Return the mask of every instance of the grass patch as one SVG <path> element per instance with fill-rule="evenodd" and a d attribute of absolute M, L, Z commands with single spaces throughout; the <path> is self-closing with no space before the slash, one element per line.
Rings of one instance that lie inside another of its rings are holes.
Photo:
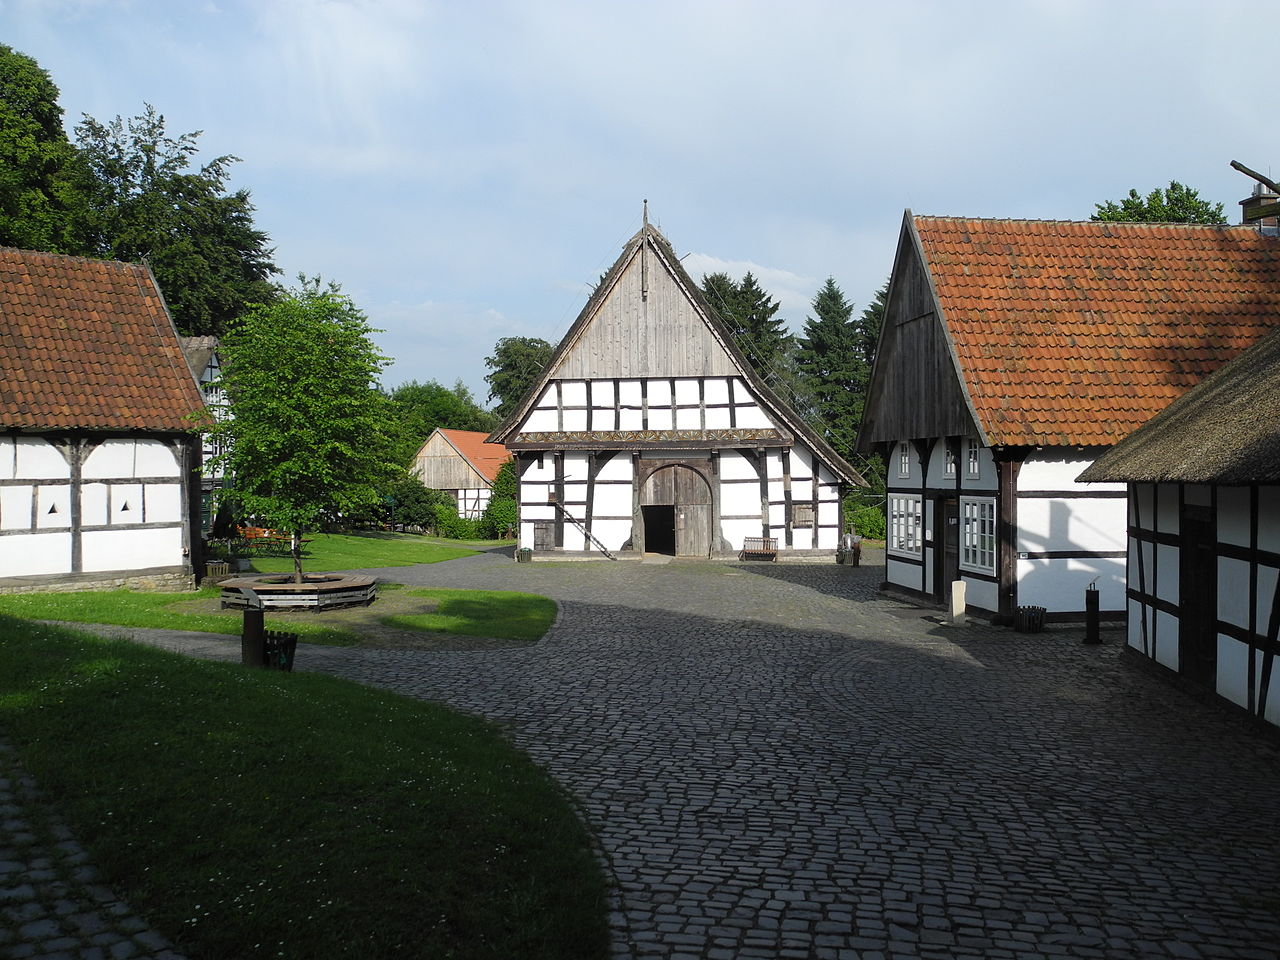
<path fill-rule="evenodd" d="M 404 591 L 407 596 L 436 600 L 436 609 L 427 613 L 405 614 L 379 618 L 381 622 L 389 626 L 435 632 L 536 642 L 547 632 L 556 615 L 556 603 L 545 597 L 517 592 L 437 589 L 413 589 Z"/>
<path fill-rule="evenodd" d="M 605 886 L 584 829 L 556 785 L 501 737 L 495 726 L 439 707 L 314 674 L 286 674 L 194 661 L 126 642 L 110 641 L 0 616 L 0 727 L 48 798 L 88 847 L 107 880 L 185 953 L 203 958 L 337 957 L 602 958 L 606 955 Z"/>
<path fill-rule="evenodd" d="M 194 631 L 238 636 L 241 631 L 242 617 L 240 611 L 216 609 L 217 588 L 204 588 L 194 593 L 159 593 L 124 590 L 0 595 L 0 613 L 31 620 L 53 620 Z M 267 628 L 298 633 L 305 642 L 344 645 L 357 644 L 359 637 L 349 630 L 334 627 L 319 621 L 285 621 L 268 616 Z"/>
<path fill-rule="evenodd" d="M 303 572 L 315 572 L 401 566 L 439 562 L 475 554 L 479 552 L 455 541 L 443 541 L 418 535 L 384 532 L 370 532 L 355 534 L 315 534 L 303 550 Z M 282 556 L 253 556 L 253 566 L 258 572 L 267 573 L 293 572 L 292 558 L 286 554 Z"/>

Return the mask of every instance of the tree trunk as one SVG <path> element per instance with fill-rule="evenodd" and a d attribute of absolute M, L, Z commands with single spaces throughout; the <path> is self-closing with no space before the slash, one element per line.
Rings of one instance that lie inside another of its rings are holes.
<path fill-rule="evenodd" d="M 294 564 L 294 582 L 299 584 L 303 583 L 303 577 L 301 555 L 301 538 L 300 531 L 296 529 L 291 532 L 291 551 Z"/>

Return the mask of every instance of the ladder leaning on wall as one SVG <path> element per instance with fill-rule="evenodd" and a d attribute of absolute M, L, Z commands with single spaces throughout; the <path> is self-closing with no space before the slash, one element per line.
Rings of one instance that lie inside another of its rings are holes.
<path fill-rule="evenodd" d="M 586 539 L 596 546 L 608 559 L 616 561 L 617 557 L 612 554 L 597 538 L 588 531 L 584 524 L 567 511 L 558 501 L 553 504 L 565 518 L 581 531 Z"/>

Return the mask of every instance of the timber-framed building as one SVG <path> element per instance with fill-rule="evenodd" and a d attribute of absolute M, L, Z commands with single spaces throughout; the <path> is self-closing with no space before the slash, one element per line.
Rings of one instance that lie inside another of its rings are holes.
<path fill-rule="evenodd" d="M 487 434 L 483 432 L 436 428 L 416 454 L 409 469 L 427 488 L 446 491 L 456 500 L 459 517 L 474 519 L 482 517 L 492 495 L 492 487 L 500 469 L 512 457 L 505 447 L 487 441 Z"/>
<path fill-rule="evenodd" d="M 520 545 L 540 554 L 587 556 L 656 553 L 695 557 L 736 557 L 749 539 L 772 541 L 781 556 L 816 556 L 835 552 L 841 531 L 841 486 L 865 481 L 759 378 L 660 232 L 647 222 L 625 247 L 555 351 L 545 370 L 511 415 L 490 437 L 514 453 L 520 479 Z"/>
<path fill-rule="evenodd" d="M 1280 318 L 1272 305 L 1280 289 L 1278 242 L 1248 227 L 974 219 L 914 216 L 907 210 L 901 230 L 858 448 L 882 453 L 888 468 L 887 588 L 940 603 L 954 580 L 965 581 L 969 606 L 1007 620 L 1023 605 L 1044 607 L 1052 619 L 1082 616 L 1089 584 L 1099 589 L 1102 612 L 1119 620 L 1126 610 L 1126 490 L 1122 483 L 1081 483 L 1076 479 L 1097 458 L 1214 370 L 1260 339 Z"/>

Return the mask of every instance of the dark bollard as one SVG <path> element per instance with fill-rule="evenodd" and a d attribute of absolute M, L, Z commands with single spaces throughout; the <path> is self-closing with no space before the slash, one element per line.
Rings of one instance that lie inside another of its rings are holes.
<path fill-rule="evenodd" d="M 1085 605 L 1086 609 L 1086 631 L 1084 644 L 1101 644 L 1100 631 L 1100 594 L 1094 582 L 1091 582 L 1086 589 Z"/>
<path fill-rule="evenodd" d="M 242 664 L 262 667 L 266 662 L 266 639 L 263 607 L 255 592 L 247 588 L 241 588 L 241 592 L 245 595 L 247 604 L 243 612 L 242 637 Z"/>

